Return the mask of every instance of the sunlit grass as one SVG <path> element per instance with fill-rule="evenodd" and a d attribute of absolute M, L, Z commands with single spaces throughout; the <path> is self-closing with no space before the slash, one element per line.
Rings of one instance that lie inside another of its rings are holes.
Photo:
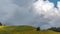
<path fill-rule="evenodd" d="M 2 29 L 7 26 L 0 26 L 0 29 Z"/>

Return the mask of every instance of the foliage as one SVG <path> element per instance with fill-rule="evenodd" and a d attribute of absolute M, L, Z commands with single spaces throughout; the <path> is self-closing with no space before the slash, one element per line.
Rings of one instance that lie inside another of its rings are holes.
<path fill-rule="evenodd" d="M 54 30 L 52 31 L 60 32 L 60 27 L 52 27 L 48 30 Z"/>

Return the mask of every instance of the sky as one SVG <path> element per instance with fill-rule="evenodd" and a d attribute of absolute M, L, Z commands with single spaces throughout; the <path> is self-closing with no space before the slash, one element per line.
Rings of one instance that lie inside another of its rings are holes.
<path fill-rule="evenodd" d="M 54 3 L 54 4 L 57 9 L 57 2 L 60 1 L 60 0 L 49 0 L 49 1 Z"/>
<path fill-rule="evenodd" d="M 39 0 L 0 0 L 0 21 L 3 25 L 10 26 L 24 25 L 27 25 L 37 27 L 41 27 L 41 29 L 47 29 L 53 27 L 60 27 L 60 2 L 57 2 L 60 0 L 53 0 L 55 1 L 51 0 L 47 1 Z"/>

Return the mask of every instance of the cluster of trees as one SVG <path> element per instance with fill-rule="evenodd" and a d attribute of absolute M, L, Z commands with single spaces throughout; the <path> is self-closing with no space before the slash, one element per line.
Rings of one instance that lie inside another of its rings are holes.
<path fill-rule="evenodd" d="M 52 30 L 58 32 L 60 32 L 60 27 L 52 27 L 47 30 Z"/>
<path fill-rule="evenodd" d="M 52 27 L 46 30 L 52 30 L 56 32 L 60 32 L 60 27 Z M 40 31 L 41 30 L 39 26 L 38 28 L 37 26 L 36 31 Z"/>
<path fill-rule="evenodd" d="M 39 31 L 40 31 L 40 27 L 37 27 L 36 30 Z"/>

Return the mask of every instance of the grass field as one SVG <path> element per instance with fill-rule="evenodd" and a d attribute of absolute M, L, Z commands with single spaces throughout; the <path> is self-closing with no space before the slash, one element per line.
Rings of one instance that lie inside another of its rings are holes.
<path fill-rule="evenodd" d="M 59 32 L 55 32 L 51 30 L 44 30 L 36 31 L 36 28 L 29 26 L 0 26 L 0 34 L 60 34 Z"/>

